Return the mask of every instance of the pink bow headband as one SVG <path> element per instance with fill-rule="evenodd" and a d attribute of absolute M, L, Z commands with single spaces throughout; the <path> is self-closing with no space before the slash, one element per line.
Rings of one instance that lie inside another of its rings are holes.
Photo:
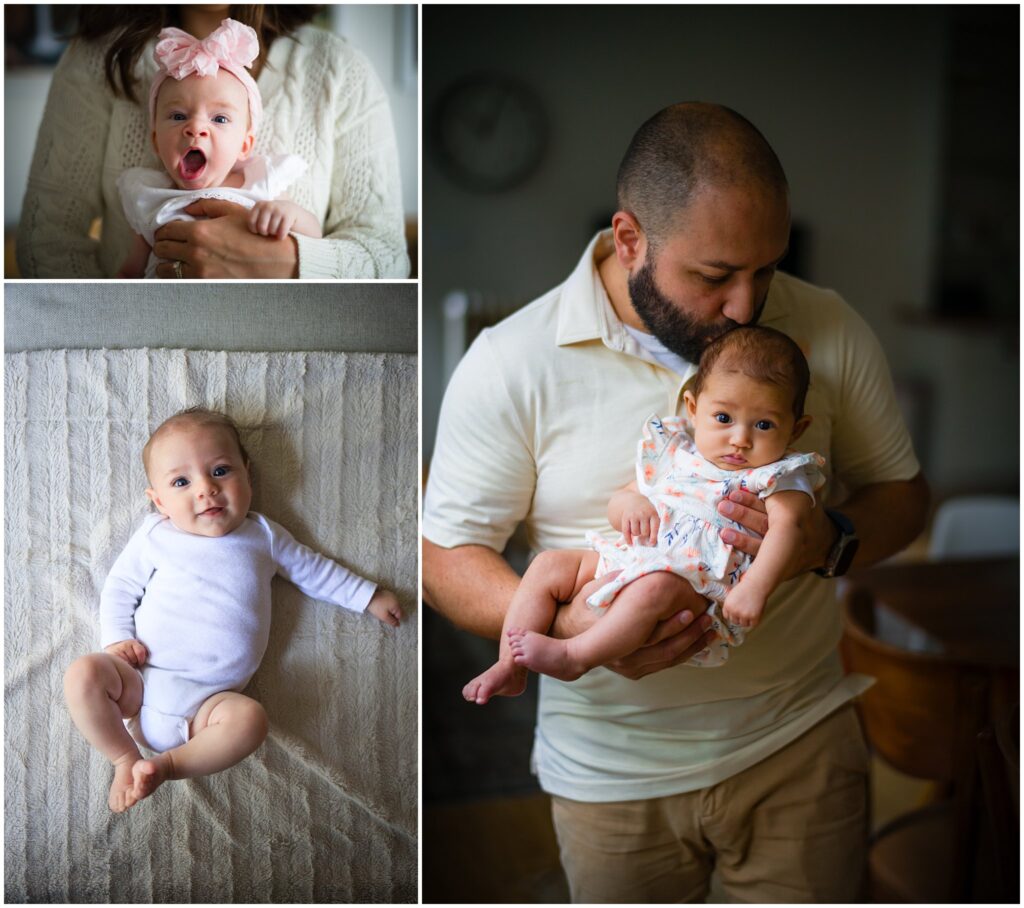
<path fill-rule="evenodd" d="M 255 30 L 233 19 L 225 19 L 218 28 L 202 41 L 177 28 L 165 28 L 159 33 L 153 56 L 159 68 L 151 86 L 149 106 L 151 124 L 155 119 L 156 99 L 160 86 L 168 78 L 181 80 L 193 74 L 203 77 L 216 75 L 218 69 L 223 69 L 235 76 L 247 90 L 251 123 L 251 131 L 255 134 L 262 111 L 262 104 L 258 88 L 253 78 L 246 70 L 259 55 L 259 43 Z"/>

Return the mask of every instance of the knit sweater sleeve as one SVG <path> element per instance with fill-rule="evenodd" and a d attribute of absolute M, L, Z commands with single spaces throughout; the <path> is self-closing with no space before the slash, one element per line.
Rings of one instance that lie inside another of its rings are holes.
<path fill-rule="evenodd" d="M 55 69 L 37 138 L 18 230 L 17 259 L 22 276 L 29 278 L 104 278 L 98 257 L 99 243 L 88 235 L 93 220 L 102 216 L 101 172 L 112 109 L 112 96 L 103 80 L 102 49 L 93 43 L 73 40 Z"/>
<path fill-rule="evenodd" d="M 300 278 L 406 278 L 410 270 L 406 249 L 397 144 L 387 94 L 369 62 L 361 53 L 349 47 L 347 54 L 337 56 L 336 65 L 345 69 L 337 74 L 348 90 L 338 92 L 333 101 L 334 150 L 329 202 L 321 239 L 297 235 Z"/>
<path fill-rule="evenodd" d="M 115 561 L 101 591 L 100 604 L 101 648 L 115 643 L 136 637 L 134 614 L 139 604 L 155 568 L 148 544 L 149 535 L 154 526 L 160 521 L 159 515 L 150 515 L 133 535 L 124 549 Z"/>
<path fill-rule="evenodd" d="M 278 573 L 312 598 L 333 603 L 350 610 L 361 612 L 365 610 L 376 589 L 376 584 L 358 576 L 331 559 L 320 554 L 300 543 L 285 529 L 278 524 L 260 515 L 259 519 L 269 531 L 273 558 L 278 567 Z"/>

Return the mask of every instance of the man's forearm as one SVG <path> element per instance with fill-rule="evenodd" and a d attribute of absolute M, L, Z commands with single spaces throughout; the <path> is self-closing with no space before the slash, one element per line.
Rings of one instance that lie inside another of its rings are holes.
<path fill-rule="evenodd" d="M 424 538 L 422 552 L 424 600 L 433 608 L 463 630 L 492 639 L 498 639 L 509 603 L 521 580 L 504 558 L 492 549 L 478 545 L 467 545 L 444 549 Z"/>
<path fill-rule="evenodd" d="M 930 499 L 929 487 L 921 473 L 910 480 L 871 485 L 857 491 L 838 508 L 852 520 L 860 543 L 853 564 L 854 569 L 867 567 L 900 551 L 916 539 L 925 527 Z"/>

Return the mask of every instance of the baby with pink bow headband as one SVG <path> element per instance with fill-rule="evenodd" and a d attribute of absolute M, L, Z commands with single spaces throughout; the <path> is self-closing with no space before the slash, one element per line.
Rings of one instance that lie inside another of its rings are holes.
<path fill-rule="evenodd" d="M 263 156 L 252 153 L 262 108 L 258 86 L 247 70 L 259 54 L 258 38 L 253 28 L 228 18 L 202 41 L 177 28 L 162 29 L 153 53 L 158 69 L 150 88 L 149 109 L 153 146 L 165 169 L 133 168 L 120 175 L 118 183 L 126 218 L 136 233 L 136 242 L 117 277 L 154 277 L 158 261 L 152 252 L 155 232 L 170 220 L 195 220 L 185 209 L 200 198 L 226 199 L 250 209 L 248 227 L 253 233 L 281 239 L 293 232 L 319 238 L 323 233 L 317 216 L 286 198 L 285 192 L 306 171 L 306 162 L 296 155 Z M 176 277 L 189 277 L 178 260 L 173 266 Z"/>

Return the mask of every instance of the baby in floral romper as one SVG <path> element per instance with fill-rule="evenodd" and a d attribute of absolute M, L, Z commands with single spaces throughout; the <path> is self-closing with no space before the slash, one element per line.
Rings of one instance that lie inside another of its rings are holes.
<path fill-rule="evenodd" d="M 769 327 L 743 326 L 728 332 L 705 348 L 691 388 L 684 393 L 692 439 L 685 419 L 648 417 L 638 451 L 637 479 L 611 497 L 608 520 L 623 535 L 614 543 L 592 533 L 587 538 L 596 551 L 558 550 L 542 553 L 532 562 L 506 612 L 498 662 L 463 688 L 464 699 L 483 705 L 493 695 L 514 696 L 524 691 L 528 669 L 571 682 L 593 668 L 629 654 L 647 641 L 660 617 L 639 579 L 655 571 L 671 571 L 690 581 L 696 591 L 712 601 L 708 612 L 720 639 L 690 660 L 691 665 L 715 667 L 727 661 L 729 648 L 743 642 L 744 632 L 759 622 L 768 598 L 785 578 L 791 557 L 798 549 L 799 524 L 814 505 L 814 492 L 824 484 L 822 457 L 788 450 L 812 421 L 803 411 L 810 373 L 802 351 L 789 337 Z M 754 560 L 721 540 L 720 530 L 729 527 L 747 531 L 717 513 L 717 504 L 738 488 L 758 495 L 765 503 L 770 527 Z M 546 636 L 559 603 L 570 601 L 588 581 L 616 570 L 620 573 L 586 599 L 589 605 L 605 615 L 585 632 L 565 640 Z"/>

